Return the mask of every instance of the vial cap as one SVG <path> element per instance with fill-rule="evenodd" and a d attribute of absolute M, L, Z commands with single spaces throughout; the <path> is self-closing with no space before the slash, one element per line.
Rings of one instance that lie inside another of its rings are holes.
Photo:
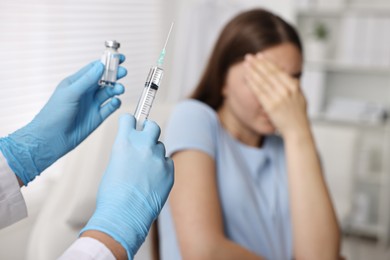
<path fill-rule="evenodd" d="M 111 48 L 118 49 L 120 47 L 120 43 L 114 40 L 109 40 L 111 41 L 105 41 L 105 46 Z"/>

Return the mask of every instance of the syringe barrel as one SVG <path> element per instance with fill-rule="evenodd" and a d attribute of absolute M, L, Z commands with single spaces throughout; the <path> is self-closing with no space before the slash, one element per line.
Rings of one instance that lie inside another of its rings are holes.
<path fill-rule="evenodd" d="M 150 70 L 141 96 L 138 102 L 134 115 L 137 121 L 136 130 L 142 130 L 143 128 L 144 122 L 148 117 L 156 94 L 161 82 L 163 75 L 163 69 L 157 66 L 153 66 Z"/>
<path fill-rule="evenodd" d="M 156 91 L 160 85 L 163 75 L 163 70 L 161 67 L 157 66 L 152 66 L 149 72 L 145 85 L 145 87 L 148 87 L 150 83 L 150 87 L 155 88 L 156 88 Z"/>

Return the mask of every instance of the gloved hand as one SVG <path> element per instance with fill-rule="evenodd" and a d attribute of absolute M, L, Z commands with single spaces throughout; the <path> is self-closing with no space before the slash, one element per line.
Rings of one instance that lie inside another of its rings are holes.
<path fill-rule="evenodd" d="M 112 151 L 110 162 L 101 181 L 97 197 L 97 207 L 92 217 L 80 233 L 89 230 L 97 230 L 106 233 L 117 241 L 126 249 L 129 259 L 132 259 L 146 237 L 152 223 L 157 217 L 166 201 L 173 184 L 173 161 L 165 156 L 165 146 L 159 141 L 160 129 L 156 123 L 146 120 L 144 130 L 136 131 L 136 119 L 129 114 L 121 115 L 118 133 Z"/>
<path fill-rule="evenodd" d="M 22 181 L 26 185 L 44 170 L 61 157 L 79 144 L 91 133 L 110 115 L 121 105 L 120 100 L 112 97 L 124 93 L 124 86 L 118 83 L 113 87 L 101 87 L 97 84 L 103 73 L 104 65 L 99 61 L 95 61 L 85 67 L 75 74 L 70 76 L 62 81 L 58 86 L 47 103 L 34 119 L 26 126 L 13 133 L 7 137 L 0 139 L 0 150 L 6 158 L 9 165 L 14 172 Z M 128 72 L 121 66 L 118 70 L 118 78 L 124 77 Z M 121 63 L 126 58 L 121 54 Z M 107 103 L 104 103 L 111 98 Z"/>

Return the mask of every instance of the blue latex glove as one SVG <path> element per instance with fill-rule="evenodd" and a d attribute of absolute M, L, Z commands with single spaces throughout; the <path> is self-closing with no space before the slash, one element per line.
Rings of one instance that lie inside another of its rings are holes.
<path fill-rule="evenodd" d="M 93 215 L 81 232 L 88 230 L 97 230 L 106 233 L 116 240 L 126 249 L 129 259 L 133 259 L 135 254 L 145 239 L 152 223 L 157 217 L 166 201 L 173 184 L 173 161 L 165 156 L 165 146 L 159 141 L 160 129 L 156 123 L 146 120 L 144 130 L 136 131 L 136 119 L 129 114 L 121 115 L 118 133 L 113 147 L 110 161 L 99 187 L 97 198 L 97 206 Z"/>
<path fill-rule="evenodd" d="M 75 74 L 70 76 L 62 81 L 58 86 L 47 103 L 34 119 L 26 126 L 13 133 L 7 137 L 0 139 L 0 149 L 11 168 L 22 181 L 26 185 L 44 170 L 58 159 L 78 145 L 106 119 L 111 114 L 121 105 L 120 100 L 112 97 L 124 93 L 124 86 L 118 83 L 113 87 L 101 87 L 97 84 L 103 73 L 104 65 L 99 61 L 95 61 L 85 67 Z M 124 77 L 128 72 L 121 66 L 118 71 L 118 78 Z M 121 63 L 126 58 L 121 54 Z M 111 98 L 107 103 L 104 103 Z"/>

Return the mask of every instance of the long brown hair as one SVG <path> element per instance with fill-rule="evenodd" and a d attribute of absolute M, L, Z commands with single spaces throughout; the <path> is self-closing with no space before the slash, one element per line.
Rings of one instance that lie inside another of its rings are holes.
<path fill-rule="evenodd" d="M 191 97 L 207 104 L 216 111 L 223 103 L 222 89 L 225 83 L 225 80 L 228 69 L 237 62 L 243 61 L 245 55 L 249 53 L 254 54 L 283 43 L 293 43 L 302 52 L 302 45 L 297 32 L 292 26 L 279 17 L 263 9 L 254 9 L 240 14 L 231 20 L 223 29 L 215 45 L 207 66 L 200 81 Z"/>

